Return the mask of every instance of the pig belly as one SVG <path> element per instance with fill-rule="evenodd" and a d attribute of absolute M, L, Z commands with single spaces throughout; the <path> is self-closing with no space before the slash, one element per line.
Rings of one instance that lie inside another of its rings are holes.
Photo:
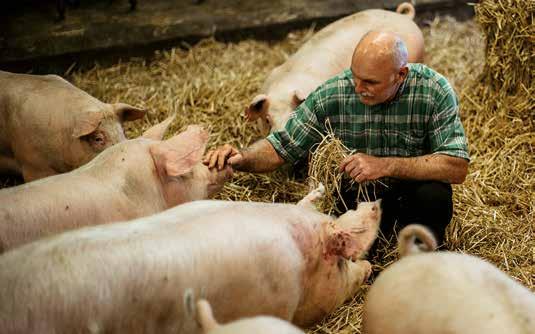
<path fill-rule="evenodd" d="M 394 264 L 378 277 L 367 297 L 364 310 L 363 333 L 370 334 L 388 333 L 393 334 L 411 333 L 418 334 L 430 333 L 443 334 L 480 333 L 497 334 L 501 333 L 520 334 L 535 333 L 535 296 L 528 290 L 488 263 L 470 256 L 457 254 L 424 254 L 409 256 Z"/>
<path fill-rule="evenodd" d="M 240 318 L 263 314 L 291 320 L 302 294 L 303 258 L 285 223 L 273 223 L 274 217 L 266 216 L 254 206 L 242 208 L 239 215 L 235 209 L 203 215 L 187 222 L 178 222 L 168 213 L 134 221 L 82 229 L 32 243 L 4 254 L 0 260 L 0 333 L 70 333 L 80 331 L 124 332 L 197 333 L 197 325 L 184 309 L 184 292 L 191 288 L 195 296 L 211 300 L 215 317 L 223 323 Z M 277 209 L 296 221 L 317 217 L 311 210 L 309 218 L 303 211 L 288 205 Z M 249 219 L 238 219 L 245 214 Z"/>

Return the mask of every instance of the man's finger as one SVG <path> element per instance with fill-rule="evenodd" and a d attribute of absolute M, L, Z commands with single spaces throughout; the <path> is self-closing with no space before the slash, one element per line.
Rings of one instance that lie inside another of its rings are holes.
<path fill-rule="evenodd" d="M 203 162 L 205 165 L 209 165 L 208 164 L 210 160 L 211 155 L 213 154 L 213 150 L 210 150 L 205 156 L 203 160 Z"/>
<path fill-rule="evenodd" d="M 341 163 L 340 166 L 339 171 L 342 172 L 346 169 L 346 165 L 350 162 L 352 161 L 353 156 L 349 156 L 345 158 L 344 158 Z"/>
<path fill-rule="evenodd" d="M 218 161 L 218 170 L 222 170 L 224 166 L 228 156 L 230 155 L 232 151 L 232 147 L 228 146 L 230 147 L 227 147 L 223 150 L 220 153 L 220 158 Z"/>
<path fill-rule="evenodd" d="M 354 171 L 360 171 L 361 169 L 357 160 L 352 160 L 346 165 L 345 170 L 348 175 L 352 175 L 350 174 Z"/>
<path fill-rule="evenodd" d="M 354 168 L 356 169 L 353 169 L 349 175 L 351 178 L 356 179 L 361 172 L 358 168 Z"/>
<path fill-rule="evenodd" d="M 219 150 L 215 150 L 211 157 L 210 162 L 208 166 L 210 169 L 215 167 L 217 163 L 219 154 Z"/>

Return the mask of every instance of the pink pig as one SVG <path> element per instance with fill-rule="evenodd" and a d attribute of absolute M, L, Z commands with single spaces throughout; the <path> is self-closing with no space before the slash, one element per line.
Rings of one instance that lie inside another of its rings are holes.
<path fill-rule="evenodd" d="M 18 74 L 0 71 L 0 172 L 5 172 L 22 174 L 26 182 L 52 175 L 67 172 L 86 163 L 108 147 L 125 140 L 122 123 L 144 117 L 145 111 L 122 103 L 108 104 L 100 101 L 56 75 L 36 75 Z"/>
<path fill-rule="evenodd" d="M 282 130 L 291 113 L 312 92 L 324 82 L 350 67 L 353 51 L 359 41 L 368 31 L 380 29 L 386 31 L 397 33 L 406 44 L 408 50 L 410 62 L 422 62 L 424 55 L 424 40 L 421 30 L 413 21 L 415 13 L 414 7 L 409 3 L 401 3 L 395 12 L 378 9 L 372 9 L 361 11 L 332 23 L 318 32 L 284 63 L 271 71 L 264 83 L 258 95 L 254 97 L 244 113 L 249 121 L 256 121 L 263 132 Z"/>
<path fill-rule="evenodd" d="M 200 333 L 201 329 L 186 307 L 184 302 L 189 294 L 210 300 L 216 318 L 225 323 L 243 318 L 261 315 L 274 316 L 301 326 L 309 326 L 331 312 L 356 293 L 370 274 L 370 262 L 359 260 L 376 236 L 381 215 L 380 202 L 361 203 L 356 211 L 350 211 L 336 219 L 318 212 L 309 206 L 310 196 L 297 205 L 273 203 L 208 201 L 196 201 L 184 204 L 155 215 L 127 222 L 96 226 L 64 233 L 51 238 L 39 240 L 3 254 L 0 259 L 0 333 L 71 333 L 80 331 L 114 333 Z"/>
<path fill-rule="evenodd" d="M 438 252 L 422 253 L 422 250 L 429 251 L 436 248 L 436 242 L 433 235 L 426 227 L 419 225 L 409 225 L 400 232 L 398 247 L 402 258 L 383 271 L 369 290 L 364 307 L 362 333 L 369 334 L 429 334 L 465 334 L 474 333 L 497 334 L 527 334 L 535 333 L 535 294 L 491 264 L 475 256 L 451 252 Z M 415 243 L 415 238 L 423 241 L 419 245 Z"/>
<path fill-rule="evenodd" d="M 127 220 L 150 215 L 189 201 L 208 198 L 218 192 L 232 173 L 230 167 L 222 171 L 210 170 L 200 162 L 208 139 L 208 134 L 198 126 L 191 126 L 185 131 L 165 141 L 160 141 L 172 118 L 170 118 L 145 132 L 141 138 L 126 141 L 108 148 L 87 164 L 71 172 L 53 176 L 11 188 L 0 190 L 0 253 L 18 245 L 52 234 L 85 226 Z"/>

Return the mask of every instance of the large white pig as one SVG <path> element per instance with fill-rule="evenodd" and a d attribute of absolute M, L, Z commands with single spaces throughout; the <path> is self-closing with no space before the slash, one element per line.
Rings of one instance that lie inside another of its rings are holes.
<path fill-rule="evenodd" d="M 327 26 L 318 32 L 284 63 L 276 68 L 270 73 L 257 96 L 252 101 L 245 111 L 246 118 L 250 121 L 256 121 L 263 132 L 276 131 L 283 128 L 291 113 L 308 95 L 324 82 L 349 67 L 355 46 L 368 31 L 375 30 L 390 31 L 398 34 L 406 44 L 409 56 L 409 62 L 422 62 L 424 54 L 424 42 L 422 33 L 413 20 L 415 12 L 414 7 L 408 3 L 401 3 L 395 12 L 377 9 L 365 10 L 339 20 Z M 406 10 L 407 14 L 400 14 Z"/>
<path fill-rule="evenodd" d="M 425 334 L 470 334 L 474 333 L 497 334 L 524 334 L 535 333 L 535 294 L 508 276 L 493 265 L 477 257 L 452 252 L 418 253 L 419 247 L 413 243 L 415 238 L 422 240 L 426 249 L 433 249 L 434 237 L 425 227 L 418 225 L 410 225 L 400 232 L 399 247 L 402 255 L 411 255 L 402 258 L 382 272 L 371 288 L 366 298 L 363 317 L 363 333 L 370 334 Z"/>
<path fill-rule="evenodd" d="M 370 273 L 370 262 L 358 259 L 375 239 L 381 214 L 379 202 L 360 204 L 356 211 L 350 211 L 336 220 L 304 205 L 245 202 L 197 201 L 175 207 L 159 214 L 129 222 L 89 227 L 30 243 L 0 256 L 0 333 L 68 333 L 81 332 L 126 333 L 200 333 L 200 328 L 184 305 L 188 291 L 210 301 L 216 318 L 224 323 L 241 318 L 262 315 L 274 316 L 301 325 L 310 325 L 332 311 L 357 292 Z"/>
<path fill-rule="evenodd" d="M 200 162 L 208 139 L 208 134 L 198 126 L 191 126 L 185 131 L 165 141 L 160 141 L 172 117 L 145 132 L 143 137 L 122 142 L 107 149 L 87 164 L 71 172 L 53 176 L 11 188 L 0 190 L 0 253 L 23 243 L 52 234 L 85 226 L 127 220 L 147 216 L 188 201 L 208 198 L 220 190 L 225 180 L 230 177 L 232 172 L 230 167 L 222 171 L 210 170 Z"/>
<path fill-rule="evenodd" d="M 244 318 L 222 325 L 217 322 L 213 315 L 213 311 L 207 300 L 201 300 L 197 302 L 196 312 L 197 314 L 197 320 L 202 330 L 202 334 L 275 334 L 305 334 L 302 330 L 298 328 L 286 321 L 272 316 L 260 316 Z"/>
<path fill-rule="evenodd" d="M 36 75 L 18 74 L 0 71 L 0 173 L 5 172 L 22 174 L 26 182 L 52 175 L 67 172 L 88 162 L 107 147 L 125 140 L 122 123 L 144 117 L 145 111 L 123 103 L 107 104 L 95 98 L 56 75 Z"/>

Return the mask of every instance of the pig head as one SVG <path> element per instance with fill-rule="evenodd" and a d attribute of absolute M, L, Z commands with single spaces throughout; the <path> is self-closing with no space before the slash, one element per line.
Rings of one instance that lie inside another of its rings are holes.
<path fill-rule="evenodd" d="M 186 202 L 199 199 L 203 199 L 211 197 L 220 191 L 225 181 L 229 179 L 232 175 L 232 170 L 230 166 L 226 166 L 221 172 L 216 169 L 209 169 L 201 162 L 206 146 L 208 139 L 208 133 L 199 126 L 191 125 L 183 132 L 167 140 L 154 143 L 150 145 L 149 150 L 153 160 L 167 207 L 171 207 Z M 150 137 L 150 133 L 145 133 L 144 137 Z M 160 137 L 160 134 L 156 134 L 152 137 Z"/>
<path fill-rule="evenodd" d="M 321 225 L 320 238 L 319 242 L 313 245 L 302 243 L 303 237 L 298 241 L 307 260 L 307 272 L 305 273 L 304 292 L 303 300 L 294 315 L 293 322 L 301 326 L 308 326 L 318 321 L 341 305 L 349 298 L 355 295 L 371 273 L 371 266 L 369 262 L 364 260 L 359 260 L 371 246 L 376 238 L 378 232 L 381 215 L 380 201 L 365 203 L 360 203 L 356 211 L 350 210 L 334 221 L 326 222 Z M 315 252 L 321 252 L 319 256 L 308 256 Z"/>
<path fill-rule="evenodd" d="M 108 147 L 125 140 L 122 123 L 142 118 L 146 111 L 123 103 L 104 103 L 79 89 L 57 75 L 30 75 L 9 73 L 0 71 L 0 103 L 0 155 L 0 171 L 21 173 L 26 182 L 52 175 L 70 171 L 86 163 Z"/>

